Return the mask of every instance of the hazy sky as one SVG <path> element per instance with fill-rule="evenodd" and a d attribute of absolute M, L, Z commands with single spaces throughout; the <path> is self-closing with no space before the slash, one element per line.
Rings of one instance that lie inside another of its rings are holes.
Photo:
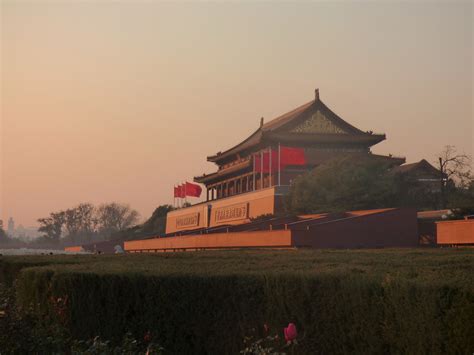
<path fill-rule="evenodd" d="M 374 153 L 403 155 L 411 162 L 425 158 L 432 162 L 444 145 L 450 144 L 469 154 L 474 154 L 473 81 L 473 2 L 404 2 L 272 3 L 268 2 L 182 3 L 87 1 L 49 2 L 1 1 L 1 21 L 0 218 L 14 217 L 17 223 L 34 225 L 37 218 L 46 216 L 52 211 L 74 206 L 80 202 L 98 203 L 112 201 L 130 203 L 146 219 L 157 205 L 172 202 L 172 184 L 215 170 L 205 157 L 236 144 L 257 128 L 262 115 L 268 120 L 312 99 L 316 87 L 320 88 L 322 100 L 339 115 L 359 129 L 387 133 L 387 140 L 373 148 Z"/>

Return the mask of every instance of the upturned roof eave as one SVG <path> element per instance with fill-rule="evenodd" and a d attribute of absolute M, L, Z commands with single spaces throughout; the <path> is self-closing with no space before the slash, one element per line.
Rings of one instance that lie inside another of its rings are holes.
<path fill-rule="evenodd" d="M 223 152 L 220 152 L 212 156 L 207 156 L 207 161 L 212 162 L 217 162 L 224 159 L 229 156 L 237 153 L 244 149 L 249 148 L 258 144 L 261 142 L 263 134 L 261 127 L 260 127 L 242 142 L 227 150 Z M 254 142 L 250 142 L 253 138 Z"/>
<path fill-rule="evenodd" d="M 249 168 L 251 165 L 250 160 L 246 160 L 248 161 L 245 161 L 225 169 L 219 170 L 215 172 L 208 174 L 202 174 L 204 175 L 194 177 L 193 180 L 198 183 L 206 183 L 211 181 L 216 178 L 220 178 L 231 175 L 235 173 L 237 173 Z"/>

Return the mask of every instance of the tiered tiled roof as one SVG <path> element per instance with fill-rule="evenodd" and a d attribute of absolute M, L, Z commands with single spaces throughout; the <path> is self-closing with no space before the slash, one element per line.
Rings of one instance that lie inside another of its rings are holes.
<path fill-rule="evenodd" d="M 303 145 L 314 144 L 353 144 L 366 146 L 367 148 L 380 142 L 385 139 L 385 134 L 375 134 L 371 132 L 364 132 L 348 123 L 328 108 L 319 98 L 319 91 L 316 90 L 315 99 L 264 124 L 262 119 L 260 127 L 245 140 L 233 147 L 223 152 L 207 157 L 208 161 L 214 162 L 219 165 L 227 160 L 231 159 L 238 154 L 242 155 L 247 153 L 252 150 L 258 150 L 259 146 L 268 143 L 275 143 Z"/>

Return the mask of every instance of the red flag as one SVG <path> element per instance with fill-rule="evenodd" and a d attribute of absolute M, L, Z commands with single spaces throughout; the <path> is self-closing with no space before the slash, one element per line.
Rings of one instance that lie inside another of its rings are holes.
<path fill-rule="evenodd" d="M 280 165 L 282 169 L 289 165 L 294 165 L 299 166 L 306 165 L 307 161 L 306 163 L 305 153 L 303 148 L 297 148 L 280 146 Z"/>
<path fill-rule="evenodd" d="M 271 155 L 269 150 L 267 150 L 262 153 L 256 153 L 254 156 L 255 172 L 261 172 L 265 173 L 274 172 L 278 171 L 278 160 L 280 160 L 280 167 L 283 171 L 288 165 L 297 166 L 301 166 L 306 165 L 305 153 L 303 148 L 296 148 L 280 146 L 280 159 L 278 156 L 278 150 L 271 150 Z M 263 156 L 263 165 L 261 159 Z"/>
<path fill-rule="evenodd" d="M 187 196 L 196 197 L 200 197 L 202 190 L 201 186 L 192 183 L 186 182 L 185 185 L 185 195 Z"/>
<path fill-rule="evenodd" d="M 185 196 L 185 186 L 183 185 L 179 185 L 174 187 L 174 197 L 177 198 L 184 198 Z"/>
<path fill-rule="evenodd" d="M 180 194 L 180 186 L 175 186 L 174 189 L 174 197 L 177 198 L 181 197 Z"/>

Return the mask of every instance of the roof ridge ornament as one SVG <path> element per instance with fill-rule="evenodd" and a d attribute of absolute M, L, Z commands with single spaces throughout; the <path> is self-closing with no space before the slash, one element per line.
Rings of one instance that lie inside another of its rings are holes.
<path fill-rule="evenodd" d="M 264 124 L 264 117 L 261 117 L 260 122 L 260 128 L 262 128 Z"/>
<path fill-rule="evenodd" d="M 316 88 L 315 91 L 315 101 L 319 101 L 320 100 L 319 89 L 320 88 Z"/>

